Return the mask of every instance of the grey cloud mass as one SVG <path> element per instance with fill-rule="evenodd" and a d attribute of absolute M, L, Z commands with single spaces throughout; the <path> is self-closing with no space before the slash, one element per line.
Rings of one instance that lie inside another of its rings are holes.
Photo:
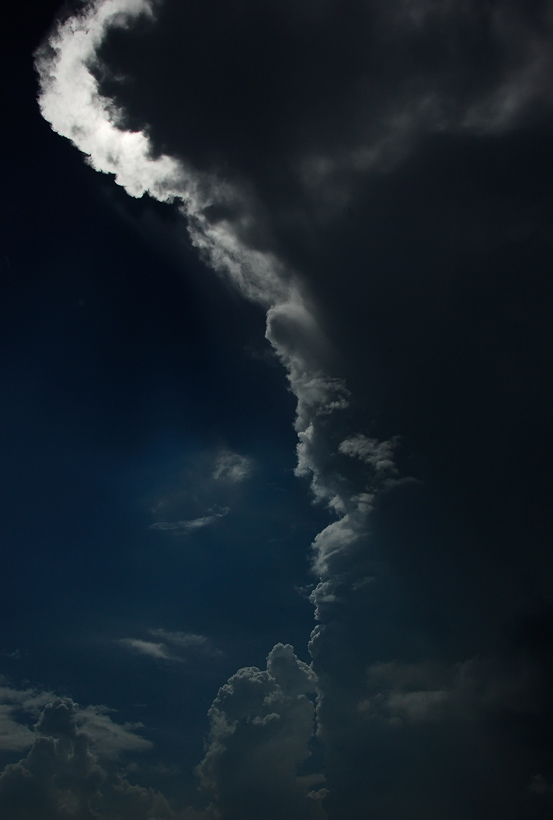
<path fill-rule="evenodd" d="M 297 467 L 330 517 L 310 547 L 316 624 L 310 641 L 311 667 L 298 660 L 288 645 L 276 644 L 265 669 L 244 668 L 231 677 L 213 702 L 205 757 L 197 769 L 214 816 L 226 820 L 327 817 L 331 820 L 424 820 L 547 817 L 553 761 L 549 740 L 553 716 L 543 693 L 551 683 L 551 528 L 542 511 L 551 486 L 550 283 L 553 164 L 551 160 L 553 9 L 550 2 L 402 2 L 204 3 L 98 0 L 61 24 L 37 55 L 42 113 L 55 130 L 72 141 L 97 171 L 112 174 L 131 196 L 148 195 L 179 209 L 195 248 L 205 263 L 266 312 L 266 336 L 284 369 L 296 403 Z M 125 639 L 127 647 L 159 659 L 173 657 L 180 640 L 158 630 L 151 641 Z M 237 484 L 251 473 L 250 460 L 224 450 L 211 477 Z M 228 512 L 226 508 L 195 519 L 154 523 L 150 528 L 184 535 L 212 524 Z M 310 753 L 317 743 L 325 751 L 323 768 L 309 771 Z M 34 758 L 18 768 L 18 778 L 33 772 Z"/>

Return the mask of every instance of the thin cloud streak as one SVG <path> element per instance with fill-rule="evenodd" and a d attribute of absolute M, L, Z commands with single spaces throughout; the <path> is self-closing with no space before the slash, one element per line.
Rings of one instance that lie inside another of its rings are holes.
<path fill-rule="evenodd" d="M 166 532 L 170 532 L 176 535 L 184 535 L 204 528 L 214 524 L 220 519 L 225 517 L 230 512 L 230 508 L 226 507 L 219 511 L 206 516 L 198 517 L 200 518 L 171 522 L 159 522 L 152 524 L 149 528 L 156 531 Z"/>
<path fill-rule="evenodd" d="M 164 644 L 159 642 L 147 641 L 140 639 L 123 638 L 117 641 L 118 644 L 131 650 L 156 660 L 161 660 L 182 662 L 182 658 L 170 652 Z"/>

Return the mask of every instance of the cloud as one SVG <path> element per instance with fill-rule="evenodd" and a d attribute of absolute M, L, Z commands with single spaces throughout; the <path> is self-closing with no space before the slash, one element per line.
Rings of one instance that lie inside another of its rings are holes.
<path fill-rule="evenodd" d="M 319 791 L 311 787 L 325 781 L 320 774 L 301 779 L 299 769 L 309 759 L 314 727 L 314 707 L 310 696 L 315 692 L 316 680 L 310 667 L 297 659 L 290 645 L 277 644 L 268 655 L 266 671 L 251 667 L 239 670 L 220 690 L 209 712 L 211 727 L 206 754 L 198 769 L 203 789 L 213 796 L 212 810 L 224 817 L 248 819 L 262 817 L 270 820 L 285 817 L 301 819 L 324 818 Z"/>
<path fill-rule="evenodd" d="M 398 442 L 398 438 L 388 441 L 380 441 L 376 439 L 369 438 L 364 435 L 357 435 L 341 442 L 339 446 L 339 451 L 346 455 L 357 458 L 374 468 L 377 473 L 386 473 L 392 475 L 397 474 L 397 469 L 394 458 L 394 452 Z"/>
<path fill-rule="evenodd" d="M 230 508 L 225 507 L 208 515 L 193 519 L 171 522 L 159 522 L 152 524 L 149 528 L 153 530 L 165 532 L 171 532 L 177 535 L 186 534 L 214 524 L 217 520 L 224 517 L 230 512 Z"/>
<path fill-rule="evenodd" d="M 86 707 L 81 707 L 75 717 L 75 725 L 93 740 L 95 750 L 105 759 L 116 759 L 124 754 L 149 750 L 152 746 L 151 742 L 136 732 L 143 728 L 143 724 L 126 722 L 122 724 L 114 721 L 110 716 L 114 711 L 104 706 L 94 706 L 90 705 Z"/>
<path fill-rule="evenodd" d="M 86 155 L 94 169 L 113 175 L 129 194 L 178 203 L 194 245 L 206 263 L 267 311 L 266 334 L 296 396 L 297 470 L 333 518 L 313 541 L 311 557 L 317 584 L 311 596 L 320 622 L 312 634 L 311 651 L 318 678 L 318 732 L 326 748 L 330 817 L 488 817 L 491 805 L 499 816 L 514 817 L 536 767 L 521 744 L 509 746 L 520 770 L 515 772 L 497 737 L 514 738 L 533 722 L 532 712 L 521 707 L 526 689 L 508 666 L 462 661 L 460 666 L 419 659 L 437 655 L 471 657 L 523 597 L 513 576 L 539 582 L 544 550 L 519 548 L 531 542 L 534 502 L 520 503 L 528 447 L 518 445 L 521 429 L 539 429 L 521 397 L 533 391 L 498 389 L 501 373 L 513 373 L 511 341 L 499 353 L 493 345 L 520 314 L 519 270 L 539 272 L 535 258 L 550 259 L 543 246 L 526 240 L 521 224 L 540 225 L 547 200 L 549 158 L 532 166 L 535 136 L 523 140 L 531 123 L 550 116 L 552 53 L 550 4 L 438 2 L 308 3 L 195 5 L 170 1 L 156 8 L 157 24 L 131 32 L 138 15 L 153 17 L 150 4 L 112 1 L 92 4 L 62 24 L 37 56 L 43 116 Z M 307 747 L 310 699 L 294 700 L 269 667 L 239 671 L 213 705 L 211 741 L 200 772 L 222 816 L 304 816 L 320 804 L 309 802 L 296 772 Z M 396 435 L 425 453 L 437 504 L 401 484 Z M 152 529 L 185 533 L 214 522 L 213 514 L 189 521 L 159 522 Z M 550 337 L 528 321 L 528 368 Z M 517 483 L 517 505 L 507 503 L 493 524 L 481 514 Z M 141 644 L 172 655 L 166 639 Z M 532 730 L 535 759 L 548 760 Z M 240 772 L 261 787 L 248 793 Z M 454 509 L 449 527 L 442 526 L 443 509 Z M 513 157 L 519 164 L 516 180 L 509 178 Z M 517 410 L 508 421 L 505 409 L 515 400 Z M 512 702 L 500 682 L 516 689 Z M 510 528 L 516 505 L 524 510 Z M 506 591 L 496 607 L 496 589 Z M 274 764 L 276 748 L 285 762 Z"/>
<path fill-rule="evenodd" d="M 251 475 L 253 468 L 253 463 L 251 459 L 228 450 L 224 450 L 218 456 L 213 475 L 213 479 L 225 481 L 232 483 L 240 483 L 245 480 Z"/>
<path fill-rule="evenodd" d="M 28 753 L 19 762 L 7 765 L 0 775 L 0 812 L 5 820 L 26 820 L 30 817 L 40 817 L 46 820 L 58 820 L 62 817 L 71 820 L 113 819 L 148 820 L 154 816 L 164 820 L 176 820 L 177 816 L 162 795 L 152 790 L 130 784 L 119 772 L 115 764 L 120 754 L 148 750 L 152 744 L 136 734 L 137 725 L 113 723 L 104 707 L 90 706 L 83 710 L 69 698 L 53 698 L 44 703 L 46 695 L 28 690 L 11 690 L 3 696 L 20 702 L 24 708 L 37 713 L 38 719 L 32 727 Z"/>
<path fill-rule="evenodd" d="M 32 721 L 37 718 L 41 708 L 52 699 L 53 694 L 32 689 L 16 689 L 4 683 L 0 688 L 0 749 L 7 752 L 16 751 L 21 751 L 31 746 L 34 740 L 34 735 L 32 729 Z"/>
<path fill-rule="evenodd" d="M 187 222 L 191 241 L 212 268 L 227 275 L 243 294 L 267 307 L 267 337 L 287 372 L 290 387 L 297 399 L 296 428 L 298 436 L 298 474 L 310 477 L 314 498 L 327 504 L 333 512 L 345 517 L 341 525 L 330 525 L 313 544 L 315 569 L 325 568 L 324 583 L 330 583 L 328 555 L 346 552 L 359 540 L 370 505 L 366 488 L 353 489 L 336 468 L 336 431 L 346 426 L 340 419 L 350 403 L 350 396 L 342 379 L 331 374 L 334 352 L 323 330 L 315 306 L 293 267 L 272 248 L 259 246 L 258 233 L 264 231 L 264 209 L 252 186 L 232 178 L 223 179 L 217 170 L 199 170 L 180 154 L 177 160 L 154 150 L 149 128 L 141 131 L 124 131 L 125 111 L 116 101 L 100 96 L 97 76 L 102 44 L 113 33 L 130 25 L 134 16 L 147 13 L 146 4 L 120 5 L 114 1 L 90 5 L 82 14 L 60 25 L 48 45 L 37 53 L 36 63 L 41 83 L 40 108 L 55 130 L 72 140 L 97 170 L 115 174 L 115 181 L 135 197 L 145 192 L 162 201 L 178 201 Z M 177 534 L 190 532 L 213 523 L 221 513 L 191 520 L 155 523 L 152 528 Z M 246 463 L 236 461 L 237 455 L 223 454 L 213 476 L 236 481 L 244 472 Z"/>
<path fill-rule="evenodd" d="M 223 656 L 222 651 L 218 649 L 208 637 L 194 633 L 172 632 L 158 628 L 148 630 L 149 634 L 158 640 L 147 640 L 131 638 L 118 639 L 117 643 L 132 651 L 156 660 L 184 662 L 187 655 L 202 656 L 213 659 Z"/>
<path fill-rule="evenodd" d="M 170 652 L 164 643 L 149 641 L 138 639 L 125 638 L 118 640 L 118 643 L 140 654 L 146 655 L 151 658 L 172 661 L 182 661 L 182 658 Z"/>
<path fill-rule="evenodd" d="M 183 651 L 217 657 L 223 654 L 218 648 L 214 646 L 212 640 L 205 636 L 194 633 L 176 632 L 172 632 L 157 628 L 148 630 L 150 635 L 161 639 L 167 644 L 169 644 Z"/>
<path fill-rule="evenodd" d="M 359 709 L 367 719 L 383 719 L 396 726 L 409 724 L 441 722 L 445 719 L 481 721 L 485 713 L 509 712 L 513 714 L 540 714 L 543 708 L 544 680 L 539 668 L 527 659 L 519 658 L 516 662 L 497 659 L 474 658 L 457 664 L 433 663 L 416 663 L 410 664 L 395 662 L 373 664 L 368 671 L 368 687 L 374 694 L 359 704 Z"/>

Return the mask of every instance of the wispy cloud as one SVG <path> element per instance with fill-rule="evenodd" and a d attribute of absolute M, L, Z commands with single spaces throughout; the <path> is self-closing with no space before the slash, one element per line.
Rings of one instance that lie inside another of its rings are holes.
<path fill-rule="evenodd" d="M 148 635 L 155 640 L 148 640 L 133 638 L 125 638 L 117 640 L 118 644 L 134 652 L 156 660 L 184 662 L 186 655 L 192 654 L 196 656 L 200 655 L 211 658 L 221 657 L 224 653 L 215 646 L 210 638 L 199 634 L 182 632 L 178 631 L 174 632 L 168 631 L 161 628 L 153 628 L 148 630 Z"/>
<path fill-rule="evenodd" d="M 38 726 L 37 721 L 43 710 L 57 700 L 56 693 L 35 688 L 20 689 L 7 685 L 0 685 L 0 751 L 11 752 L 22 751 L 32 746 L 36 742 Z M 109 716 L 114 711 L 102 705 L 90 705 L 84 708 L 75 705 L 74 719 L 76 727 L 94 740 L 96 750 L 104 757 L 113 759 L 128 751 L 142 751 L 151 748 L 151 742 L 136 734 L 136 730 L 141 728 L 141 724 L 117 723 Z"/>
<path fill-rule="evenodd" d="M 21 689 L 16 689 L 0 678 L 0 751 L 21 751 L 31 746 L 34 741 L 34 733 L 31 727 L 36 720 L 41 709 L 56 696 L 50 692 L 42 692 L 33 688 Z"/>
<path fill-rule="evenodd" d="M 123 646 L 128 648 L 140 654 L 145 655 L 151 658 L 158 660 L 176 661 L 181 662 L 182 658 L 171 653 L 167 648 L 164 643 L 159 642 L 147 641 L 139 639 L 126 638 L 119 639 L 118 643 Z"/>
<path fill-rule="evenodd" d="M 156 531 L 171 532 L 175 534 L 187 534 L 213 524 L 219 519 L 224 517 L 230 512 L 230 508 L 225 507 L 209 513 L 208 515 L 196 518 L 170 522 L 164 521 L 152 524 L 149 528 Z"/>
<path fill-rule="evenodd" d="M 249 477 L 253 470 L 253 461 L 246 457 L 228 450 L 222 450 L 218 457 L 213 475 L 213 479 L 225 481 L 231 483 L 240 483 Z"/>
<path fill-rule="evenodd" d="M 183 650 L 214 656 L 223 654 L 219 649 L 214 646 L 211 639 L 201 634 L 180 632 L 172 632 L 160 628 L 149 630 L 149 634 L 153 637 L 158 638 L 165 643 Z"/>

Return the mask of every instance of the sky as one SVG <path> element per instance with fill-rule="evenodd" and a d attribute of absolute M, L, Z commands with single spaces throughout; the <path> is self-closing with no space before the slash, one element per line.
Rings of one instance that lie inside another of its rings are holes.
<path fill-rule="evenodd" d="M 0 817 L 9 820 L 548 820 L 553 816 L 553 605 L 552 498 L 553 5 L 543 0 L 301 0 L 93 0 L 15 5 L 7 14 L 3 67 L 4 103 L 0 350 L 3 571 L 0 576 Z"/>

